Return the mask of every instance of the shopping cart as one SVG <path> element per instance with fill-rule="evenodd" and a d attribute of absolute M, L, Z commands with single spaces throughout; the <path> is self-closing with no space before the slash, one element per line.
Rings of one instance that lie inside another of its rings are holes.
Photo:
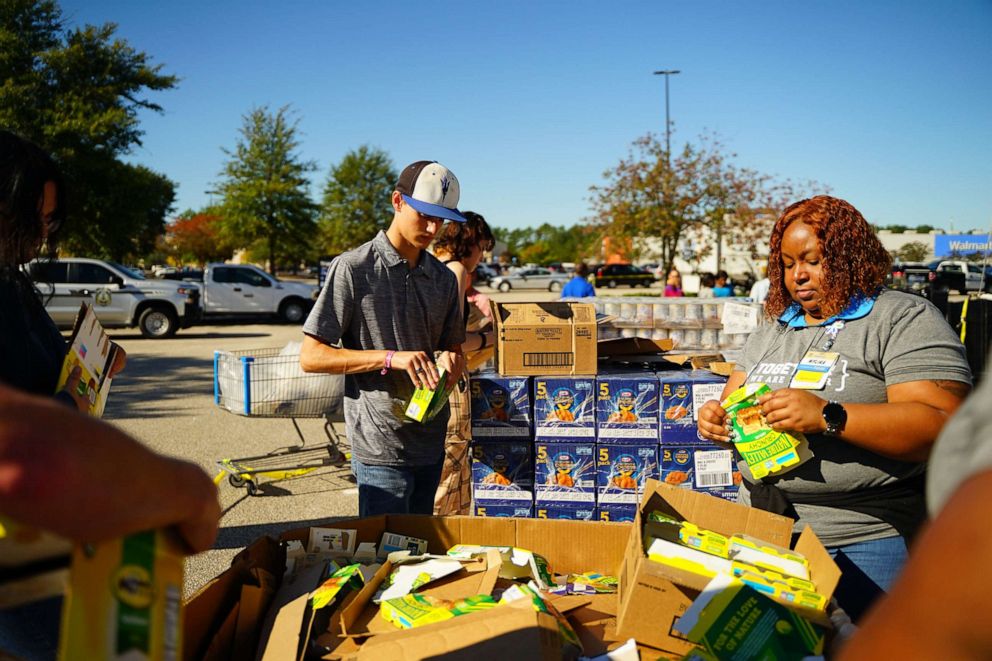
<path fill-rule="evenodd" d="M 214 481 L 219 484 L 226 474 L 229 483 L 236 488 L 244 487 L 251 496 L 259 492 L 258 477 L 281 480 L 305 475 L 325 466 L 349 466 L 350 456 L 344 435 L 339 433 L 334 425 L 343 421 L 343 398 L 344 376 L 338 375 L 304 373 L 299 366 L 299 347 L 291 345 L 286 347 L 236 351 L 214 351 L 214 403 L 234 414 L 252 417 L 290 418 L 300 441 L 299 445 L 280 448 L 264 455 L 238 458 L 226 458 L 216 462 L 220 470 Z M 307 444 L 297 418 L 324 418 L 325 445 Z"/>

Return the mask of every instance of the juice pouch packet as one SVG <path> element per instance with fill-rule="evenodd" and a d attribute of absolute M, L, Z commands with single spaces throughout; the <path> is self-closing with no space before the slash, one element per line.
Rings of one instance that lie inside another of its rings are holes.
<path fill-rule="evenodd" d="M 767 423 L 757 402 L 759 398 L 772 391 L 765 383 L 748 383 L 731 393 L 720 405 L 729 415 L 736 437 L 733 444 L 748 465 L 754 478 L 759 479 L 772 474 L 781 473 L 800 465 L 812 457 L 804 434 L 775 431 Z"/>
<path fill-rule="evenodd" d="M 421 387 L 416 390 L 406 408 L 405 415 L 409 418 L 418 422 L 426 423 L 433 420 L 446 403 L 457 382 L 450 379 L 447 370 L 438 367 L 439 381 L 437 388 L 432 390 L 426 387 Z"/>

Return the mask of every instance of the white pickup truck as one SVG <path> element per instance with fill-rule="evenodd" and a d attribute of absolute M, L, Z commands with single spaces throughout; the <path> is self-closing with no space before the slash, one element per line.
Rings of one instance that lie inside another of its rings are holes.
<path fill-rule="evenodd" d="M 983 278 L 983 268 L 981 264 L 974 263 L 961 260 L 945 260 L 937 262 L 930 262 L 930 268 L 943 278 L 947 280 L 949 288 L 958 290 L 962 294 L 975 291 L 981 291 L 984 285 L 985 291 L 992 289 L 992 277 L 987 276 Z"/>
<path fill-rule="evenodd" d="M 240 264 L 211 263 L 206 266 L 201 280 L 191 280 L 202 290 L 202 304 L 205 316 L 256 315 L 275 315 L 290 323 L 301 323 L 313 305 L 320 290 L 315 285 L 281 280 L 252 265 Z"/>
<path fill-rule="evenodd" d="M 142 274 L 115 263 L 101 260 L 84 258 L 65 258 L 52 261 L 33 261 L 24 267 L 41 294 L 49 314 L 59 328 L 72 328 L 82 302 L 91 305 L 100 323 L 107 328 L 138 327 L 144 337 L 165 338 L 173 336 L 180 327 L 184 328 L 199 321 L 202 313 L 199 288 L 187 282 L 146 279 Z"/>

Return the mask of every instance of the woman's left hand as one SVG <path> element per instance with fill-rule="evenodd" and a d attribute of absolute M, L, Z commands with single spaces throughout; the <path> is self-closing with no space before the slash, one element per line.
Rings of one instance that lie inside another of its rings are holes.
<path fill-rule="evenodd" d="M 804 433 L 821 433 L 826 430 L 826 423 L 823 417 L 823 409 L 828 402 L 806 390 L 790 388 L 784 388 L 770 393 L 760 398 L 758 402 L 768 425 L 777 431 L 792 431 Z"/>

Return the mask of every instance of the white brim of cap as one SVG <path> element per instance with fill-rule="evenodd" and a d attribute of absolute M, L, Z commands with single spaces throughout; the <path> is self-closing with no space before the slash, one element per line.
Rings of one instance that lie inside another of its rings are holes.
<path fill-rule="evenodd" d="M 441 218 L 457 222 L 466 222 L 466 218 L 456 209 L 451 209 L 446 207 L 417 200 L 405 194 L 401 195 L 405 202 L 424 215 Z"/>

